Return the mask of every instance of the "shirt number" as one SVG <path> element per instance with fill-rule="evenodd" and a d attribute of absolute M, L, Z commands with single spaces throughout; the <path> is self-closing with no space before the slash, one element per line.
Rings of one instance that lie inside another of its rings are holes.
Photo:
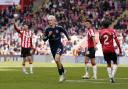
<path fill-rule="evenodd" d="M 61 49 L 59 47 L 57 50 L 58 55 L 61 51 Z"/>
<path fill-rule="evenodd" d="M 109 37 L 107 36 L 109 35 L 105 35 L 102 37 L 106 40 L 104 40 L 104 44 L 107 45 L 110 43 L 108 42 L 107 42 Z"/>

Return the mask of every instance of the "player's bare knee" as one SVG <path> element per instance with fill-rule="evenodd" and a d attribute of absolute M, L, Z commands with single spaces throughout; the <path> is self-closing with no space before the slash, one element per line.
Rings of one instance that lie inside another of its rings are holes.
<path fill-rule="evenodd" d="M 95 59 L 93 59 L 92 58 L 91 63 L 93 66 L 96 65 Z"/>
<path fill-rule="evenodd" d="M 92 66 L 95 66 L 96 65 L 95 61 L 93 61 L 91 62 Z"/>
<path fill-rule="evenodd" d="M 91 63 L 93 67 L 94 65 L 95 67 L 96 63 Z"/>
<path fill-rule="evenodd" d="M 111 64 L 109 63 L 108 62 L 107 67 L 111 67 Z"/>
<path fill-rule="evenodd" d="M 88 64 L 90 62 L 86 61 L 85 60 L 85 64 Z"/>
<path fill-rule="evenodd" d="M 55 62 L 58 63 L 61 61 L 59 59 L 55 59 Z"/>
<path fill-rule="evenodd" d="M 89 63 L 89 60 L 87 59 L 85 59 L 85 64 Z"/>
<path fill-rule="evenodd" d="M 29 60 L 29 64 L 32 64 L 32 60 Z"/>

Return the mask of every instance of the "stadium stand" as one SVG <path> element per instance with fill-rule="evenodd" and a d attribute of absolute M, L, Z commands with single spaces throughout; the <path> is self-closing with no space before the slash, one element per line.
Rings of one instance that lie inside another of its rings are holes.
<path fill-rule="evenodd" d="M 97 31 L 100 27 L 101 23 L 103 19 L 110 19 L 112 23 L 113 22 L 123 14 L 128 8 L 128 2 L 127 4 L 125 0 L 118 0 L 120 1 L 114 0 L 45 0 L 47 1 L 40 6 L 36 8 L 38 8 L 38 11 L 32 11 L 33 5 L 33 3 L 26 7 L 23 8 L 25 8 L 24 12 L 19 12 L 19 13 L 21 16 L 19 18 L 20 23 L 18 24 L 27 23 L 30 27 L 35 33 L 34 37 L 37 49 L 36 47 L 36 54 L 40 54 L 38 55 L 45 54 L 49 54 L 49 52 L 48 43 L 44 43 L 41 38 L 43 34 L 45 27 L 47 24 L 47 16 L 50 14 L 52 14 L 56 16 L 58 21 L 58 24 L 62 25 L 68 32 L 72 38 L 71 43 L 69 42 L 64 38 L 62 40 L 65 46 L 66 54 L 70 55 L 71 54 L 72 56 L 74 48 L 79 49 L 83 48 L 82 49 L 80 53 L 82 53 L 84 51 L 84 47 L 86 47 L 85 43 L 86 37 L 86 30 L 83 24 L 83 19 L 89 18 L 93 23 L 96 33 L 96 38 L 98 42 L 98 35 Z M 14 51 L 13 52 L 13 54 L 17 54 L 21 51 L 20 50 L 18 35 L 15 31 L 12 30 L 12 31 L 8 33 L 4 32 L 6 33 L 0 39 L 1 40 L 0 45 L 0 53 L 3 54 L 10 54 L 11 52 L 10 50 Z M 0 21 L 0 31 L 4 31 L 5 30 L 11 26 L 11 22 L 13 19 L 13 15 L 15 11 L 15 6 L 11 6 L 4 10 L 0 11 Z M 123 42 L 123 37 L 128 38 L 126 35 L 128 32 L 127 33 L 128 25 L 128 19 L 127 21 L 128 16 L 127 13 L 124 17 L 118 20 L 116 25 L 114 27 L 117 29 L 121 29 L 116 32 L 119 33 L 119 37 L 123 46 L 124 44 L 122 43 L 124 43 L 128 46 L 127 41 L 128 40 L 124 40 Z M 125 45 L 126 49 L 128 48 L 128 47 L 126 47 Z"/>

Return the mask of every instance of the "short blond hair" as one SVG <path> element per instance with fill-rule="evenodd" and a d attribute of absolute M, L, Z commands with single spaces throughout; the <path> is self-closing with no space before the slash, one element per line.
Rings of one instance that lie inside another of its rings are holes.
<path fill-rule="evenodd" d="M 50 15 L 46 18 L 49 20 L 53 20 L 52 19 L 56 20 L 56 17 L 54 15 Z"/>

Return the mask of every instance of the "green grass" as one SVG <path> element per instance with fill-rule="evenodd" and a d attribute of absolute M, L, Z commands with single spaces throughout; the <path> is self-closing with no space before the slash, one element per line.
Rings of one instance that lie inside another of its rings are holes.
<path fill-rule="evenodd" d="M 84 65 L 82 64 L 64 64 L 64 66 L 66 66 L 67 73 L 66 76 L 67 80 L 65 82 L 61 83 L 58 82 L 58 75 L 56 67 L 56 65 L 51 63 L 34 63 L 34 74 L 30 75 L 26 75 L 22 74 L 21 69 L 21 62 L 3 62 L 1 63 L 0 64 L 0 89 L 127 89 L 128 87 L 128 68 L 121 65 L 121 67 L 119 67 L 116 76 L 116 83 L 114 84 L 109 83 L 109 82 L 106 70 L 105 65 L 98 65 L 98 80 L 91 80 L 93 79 L 85 80 L 81 79 L 82 74 L 83 76 L 84 70 Z M 90 68 L 91 76 L 92 74 L 92 69 Z"/>

